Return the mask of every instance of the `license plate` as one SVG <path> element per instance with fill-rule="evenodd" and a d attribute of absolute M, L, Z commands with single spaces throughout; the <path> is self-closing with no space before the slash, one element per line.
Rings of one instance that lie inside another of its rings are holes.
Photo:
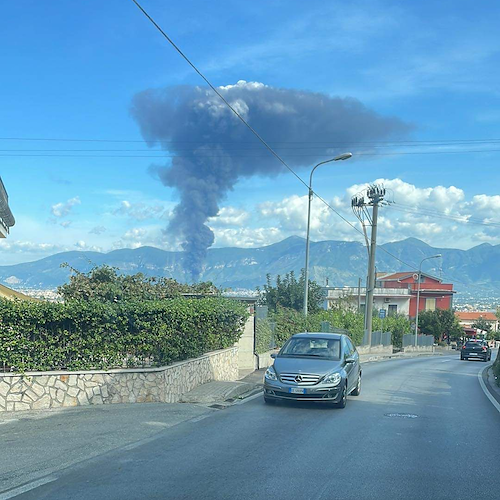
<path fill-rule="evenodd" d="M 290 393 L 297 394 L 304 394 L 306 393 L 306 389 L 300 388 L 290 388 L 289 391 Z"/>
<path fill-rule="evenodd" d="M 479 354 L 477 353 L 471 352 L 470 355 L 472 356 L 476 356 Z"/>

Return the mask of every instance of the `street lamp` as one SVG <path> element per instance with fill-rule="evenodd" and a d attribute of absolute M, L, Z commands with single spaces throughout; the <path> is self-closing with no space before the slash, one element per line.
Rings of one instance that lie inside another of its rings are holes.
<path fill-rule="evenodd" d="M 312 180 L 313 174 L 317 167 L 321 165 L 335 161 L 341 161 L 346 160 L 352 157 L 352 153 L 348 152 L 340 155 L 334 158 L 318 163 L 312 170 L 310 176 L 308 196 L 308 212 L 307 221 L 306 244 L 305 269 L 305 279 L 304 302 L 303 306 L 304 314 L 307 318 L 308 310 L 308 289 L 309 269 L 308 271 L 309 263 L 309 252 L 310 230 L 311 204 L 313 196 L 312 184 Z"/>
<path fill-rule="evenodd" d="M 416 312 L 415 325 L 415 347 L 419 346 L 418 345 L 418 329 L 419 307 L 420 292 L 421 276 L 421 271 L 422 263 L 425 261 L 431 259 L 440 258 L 442 257 L 441 253 L 436 255 L 425 258 L 420 262 L 418 275 L 417 296 Z"/>

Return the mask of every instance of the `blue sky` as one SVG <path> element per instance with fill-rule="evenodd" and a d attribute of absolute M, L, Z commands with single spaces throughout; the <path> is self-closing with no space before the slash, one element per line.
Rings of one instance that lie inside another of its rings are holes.
<path fill-rule="evenodd" d="M 353 222 L 348 199 L 366 183 L 381 179 L 389 189 L 393 207 L 382 210 L 380 242 L 416 236 L 433 245 L 466 248 L 485 242 L 500 244 L 500 197 L 498 193 L 500 146 L 500 40 L 498 36 L 499 3 L 495 2 L 308 1 L 207 2 L 203 1 L 170 2 L 143 0 L 144 7 L 216 86 L 235 85 L 238 81 L 259 82 L 270 87 L 322 93 L 332 97 L 352 97 L 382 116 L 394 116 L 413 127 L 405 140 L 445 142 L 431 146 L 418 142 L 379 147 L 348 161 L 319 169 L 315 175 L 316 191 Z M 140 129 L 130 112 L 133 96 L 149 88 L 202 85 L 201 80 L 146 20 L 130 0 L 72 2 L 19 1 L 5 4 L 0 22 L 1 65 L 0 173 L 8 191 L 16 223 L 8 239 L 0 242 L 0 255 L 3 265 L 32 260 L 63 250 L 82 249 L 109 250 L 148 244 L 168 249 L 179 248 L 183 236 L 165 231 L 180 196 L 174 188 L 164 186 L 152 172 L 151 163 L 166 165 L 172 160 L 147 158 L 160 151 L 141 142 L 111 142 L 10 140 L 6 138 L 143 141 Z M 284 173 L 273 179 L 261 176 L 240 179 L 220 204 L 220 215 L 207 221 L 215 234 L 215 246 L 261 246 L 294 234 L 305 235 L 306 190 L 292 175 Z M 314 206 L 312 239 L 358 239 L 359 235 L 317 201 Z M 306 160 L 295 169 L 305 179 L 311 166 Z M 452 145 L 454 140 L 491 141 Z M 143 155 L 136 158 L 112 156 Z M 400 203 L 406 211 L 395 210 Z"/>

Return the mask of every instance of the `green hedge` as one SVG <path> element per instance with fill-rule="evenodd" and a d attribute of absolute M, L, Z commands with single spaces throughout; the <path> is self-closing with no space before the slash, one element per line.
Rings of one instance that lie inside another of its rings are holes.
<path fill-rule="evenodd" d="M 328 321 L 333 328 L 347 330 L 355 345 L 361 345 L 364 334 L 364 315 L 347 309 L 336 308 L 328 310 L 324 310 L 308 315 L 307 320 L 301 312 L 292 309 L 278 308 L 275 313 L 270 314 L 269 320 L 276 322 L 275 333 L 275 341 L 277 346 L 281 347 L 293 334 L 306 331 L 315 332 L 321 331 L 321 322 Z M 403 333 L 410 333 L 410 322 L 404 315 L 395 315 L 385 319 L 383 325 L 384 331 L 392 331 L 393 344 L 398 347 L 401 347 Z M 382 322 L 378 317 L 374 316 L 373 321 L 373 331 L 381 330 Z M 264 345 L 266 336 L 263 334 L 263 343 Z M 263 321 L 257 321 L 258 326 Z"/>
<path fill-rule="evenodd" d="M 7 370 L 19 371 L 64 369 L 68 370 L 91 369 L 104 369 L 124 366 L 159 366 L 198 356 L 206 352 L 232 346 L 239 338 L 248 315 L 245 306 L 237 301 L 219 298 L 188 299 L 177 298 L 169 300 L 128 302 L 116 304 L 91 301 L 71 301 L 66 303 L 28 302 L 0 300 L 0 366 Z"/>

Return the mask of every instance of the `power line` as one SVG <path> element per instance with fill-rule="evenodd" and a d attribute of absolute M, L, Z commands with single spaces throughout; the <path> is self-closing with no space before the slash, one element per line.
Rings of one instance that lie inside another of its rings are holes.
<path fill-rule="evenodd" d="M 394 140 L 384 141 L 380 140 L 370 141 L 332 141 L 328 140 L 320 141 L 268 141 L 269 144 L 325 144 L 327 148 L 329 144 L 340 145 L 353 145 L 357 144 L 366 145 L 382 145 L 386 146 L 397 145 L 414 145 L 418 146 L 427 144 L 436 146 L 445 145 L 474 144 L 496 144 L 500 143 L 500 139 L 435 139 L 433 140 Z M 153 141 L 134 139 L 71 138 L 37 137 L 0 137 L 0 141 L 18 141 L 59 142 L 86 142 L 109 143 L 137 143 L 148 144 Z M 206 144 L 214 143 L 219 144 L 234 144 L 234 141 L 223 142 L 217 141 L 168 141 L 161 140 L 162 143 L 188 144 L 197 144 L 201 143 Z M 254 144 L 253 142 L 243 141 L 239 141 L 240 144 Z"/>
<path fill-rule="evenodd" d="M 184 155 L 166 155 L 162 154 L 158 155 L 82 155 L 56 154 L 0 154 L 0 157 L 71 157 L 79 158 L 90 157 L 103 158 L 175 158 L 198 158 L 202 157 L 209 158 L 235 158 L 235 156 L 242 158 L 258 158 L 266 156 L 260 153 L 253 155 L 204 155 L 200 154 Z M 377 153 L 357 152 L 353 153 L 353 157 L 366 156 L 372 157 L 381 156 L 429 155 L 444 154 L 472 154 L 483 153 L 500 152 L 500 149 L 491 149 L 487 150 L 468 150 L 446 151 L 408 152 L 397 152 Z M 267 145 L 270 151 L 273 151 L 273 155 L 296 177 L 307 187 L 307 185 L 286 163 L 275 151 L 274 149 Z M 327 154 L 289 154 L 286 156 L 295 158 L 299 157 L 310 158 L 327 158 L 332 155 Z"/>
<path fill-rule="evenodd" d="M 289 166 L 259 134 L 255 129 L 248 124 L 245 120 L 229 103 L 211 83 L 180 49 L 143 8 L 136 0 L 132 0 L 141 11 L 163 36 L 207 84 L 212 90 L 224 103 L 267 149 L 270 153 L 292 173 L 305 187 L 310 188 L 306 182 Z M 318 198 L 322 202 L 342 219 L 350 226 L 363 236 L 363 233 L 344 217 L 321 197 L 310 189 Z M 383 251 L 405 265 L 412 266 L 383 248 L 379 247 Z"/>
<path fill-rule="evenodd" d="M 387 205 L 387 208 L 398 211 L 404 212 L 409 214 L 420 215 L 454 221 L 459 222 L 466 224 L 473 225 L 477 225 L 495 227 L 500 227 L 500 222 L 486 222 L 482 220 L 470 217 L 457 215 L 456 216 L 444 214 L 437 211 L 427 210 L 420 209 L 420 210 L 409 208 L 396 204 L 394 205 Z"/>

